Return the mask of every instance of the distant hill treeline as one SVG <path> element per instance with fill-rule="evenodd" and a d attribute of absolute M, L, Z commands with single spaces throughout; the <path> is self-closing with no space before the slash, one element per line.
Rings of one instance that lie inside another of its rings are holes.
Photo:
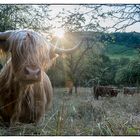
<path fill-rule="evenodd" d="M 66 34 L 67 37 L 75 38 L 79 39 L 82 38 L 86 38 L 94 41 L 94 40 L 102 42 L 105 42 L 109 44 L 124 45 L 127 47 L 140 47 L 140 33 L 136 32 L 117 32 L 111 33 L 95 32 L 74 32 Z"/>
<path fill-rule="evenodd" d="M 112 58 L 119 58 L 123 56 L 124 57 L 134 58 L 138 53 L 138 51 L 136 50 L 140 49 L 140 33 L 136 32 L 116 32 L 112 33 L 96 32 L 74 32 L 66 34 L 66 36 L 69 40 L 69 38 L 73 38 L 73 40 L 81 40 L 81 38 L 84 38 L 90 41 L 95 42 L 101 42 L 105 44 L 106 48 L 104 52 L 106 52 L 106 54 Z"/>
<path fill-rule="evenodd" d="M 129 47 L 140 48 L 140 33 L 134 32 L 118 32 L 114 33 L 102 33 L 101 38 L 100 37 L 101 41 L 108 41 L 108 43 L 119 45 L 123 45 L 127 47 Z"/>

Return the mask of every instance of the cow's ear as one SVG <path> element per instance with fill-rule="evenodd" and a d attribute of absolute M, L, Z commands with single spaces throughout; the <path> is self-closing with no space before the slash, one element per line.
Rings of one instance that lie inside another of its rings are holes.
<path fill-rule="evenodd" d="M 7 52 L 9 49 L 8 41 L 7 41 L 10 36 L 13 32 L 14 31 L 8 31 L 4 32 L 0 32 L 0 49 L 4 51 L 5 52 Z"/>
<path fill-rule="evenodd" d="M 5 52 L 8 52 L 9 48 L 8 42 L 5 40 L 0 40 L 0 49 Z"/>

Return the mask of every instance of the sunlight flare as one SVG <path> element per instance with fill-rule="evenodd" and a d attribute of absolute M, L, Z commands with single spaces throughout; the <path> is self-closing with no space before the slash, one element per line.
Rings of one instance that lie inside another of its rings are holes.
<path fill-rule="evenodd" d="M 54 31 L 54 35 L 58 37 L 59 38 L 63 38 L 65 33 L 66 32 L 62 29 L 58 29 Z"/>

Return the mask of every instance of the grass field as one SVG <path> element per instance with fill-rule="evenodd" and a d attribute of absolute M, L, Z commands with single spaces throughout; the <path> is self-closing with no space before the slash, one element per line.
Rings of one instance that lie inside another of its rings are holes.
<path fill-rule="evenodd" d="M 36 126 L 33 124 L 18 124 L 14 127 L 9 128 L 2 126 L 0 128 L 0 135 L 43 135 L 48 136 L 65 135 L 69 136 L 70 135 L 74 136 L 81 135 L 87 136 L 90 135 L 98 136 L 99 135 L 103 136 L 110 135 L 108 136 L 127 135 L 140 135 L 140 95 L 138 94 L 131 96 L 125 96 L 120 92 L 117 97 L 110 98 L 108 97 L 101 98 L 98 100 L 94 100 L 91 92 L 93 91 L 89 88 L 78 88 L 78 95 L 74 94 L 71 96 L 67 95 L 66 90 L 67 89 L 61 88 L 59 89 L 54 89 L 54 95 L 52 108 L 48 112 L 44 117 L 44 121 L 40 125 Z"/>

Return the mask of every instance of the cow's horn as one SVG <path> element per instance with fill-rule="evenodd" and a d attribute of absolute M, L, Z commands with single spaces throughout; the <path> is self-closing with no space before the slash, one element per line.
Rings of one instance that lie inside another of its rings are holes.
<path fill-rule="evenodd" d="M 12 32 L 13 31 L 7 31 L 5 32 L 0 32 L 0 40 L 4 40 L 8 39 Z"/>
<path fill-rule="evenodd" d="M 55 53 L 60 55 L 64 53 L 66 54 L 70 54 L 74 52 L 79 48 L 83 41 L 84 40 L 81 41 L 74 47 L 70 49 L 64 49 L 56 47 L 55 48 Z"/>

